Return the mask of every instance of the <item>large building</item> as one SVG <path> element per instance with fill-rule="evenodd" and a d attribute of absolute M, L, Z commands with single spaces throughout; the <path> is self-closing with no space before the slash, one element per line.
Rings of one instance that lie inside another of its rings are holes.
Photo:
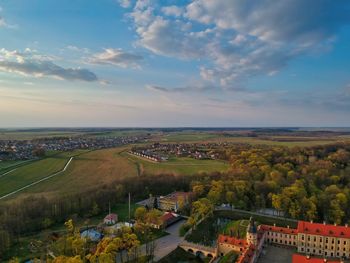
<path fill-rule="evenodd" d="M 174 192 L 166 196 L 160 196 L 158 199 L 158 208 L 164 211 L 172 211 L 177 212 L 181 210 L 182 206 L 189 204 L 192 193 L 190 192 Z"/>
<path fill-rule="evenodd" d="M 276 244 L 280 246 L 294 247 L 298 253 L 304 255 L 295 254 L 293 257 L 293 263 L 306 262 L 343 262 L 339 260 L 350 259 L 350 227 L 316 223 L 311 222 L 299 221 L 297 228 L 271 226 L 269 225 L 261 225 L 257 227 L 251 218 L 247 231 L 246 239 L 238 239 L 230 236 L 220 235 L 218 239 L 218 253 L 222 256 L 232 251 L 234 251 L 240 254 L 239 258 L 237 262 L 244 263 L 254 263 L 259 256 L 265 242 L 272 244 Z M 333 260 L 338 257 L 339 261 Z"/>
<path fill-rule="evenodd" d="M 297 248 L 298 252 L 303 253 L 310 255 L 315 255 L 324 257 L 349 258 L 350 256 L 350 228 L 347 226 L 343 226 L 331 225 L 299 221 L 297 230 L 298 232 L 298 244 Z"/>
<path fill-rule="evenodd" d="M 239 253 L 239 256 L 236 262 L 239 263 L 254 263 L 258 258 L 265 242 L 266 237 L 266 233 L 256 226 L 254 221 L 251 217 L 249 224 L 247 228 L 246 239 L 240 239 L 224 235 L 219 235 L 217 243 L 217 248 L 219 256 L 223 256 L 233 251 Z"/>

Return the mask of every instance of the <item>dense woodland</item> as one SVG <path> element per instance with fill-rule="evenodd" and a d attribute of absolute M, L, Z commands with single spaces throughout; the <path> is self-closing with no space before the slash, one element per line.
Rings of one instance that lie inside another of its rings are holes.
<path fill-rule="evenodd" d="M 138 178 L 123 179 L 99 189 L 88 189 L 79 194 L 52 199 L 48 199 L 44 197 L 31 197 L 14 202 L 0 205 L 0 257 L 12 244 L 16 243 L 17 238 L 65 222 L 67 219 L 77 217 L 87 218 L 98 213 L 103 213 L 107 211 L 109 202 L 119 203 L 126 201 L 127 193 L 130 192 L 135 202 L 152 194 L 166 194 L 175 190 L 192 190 L 199 201 L 193 203 L 192 213 L 208 213 L 200 207 L 208 207 L 208 199 L 211 206 L 228 203 L 242 209 L 251 210 L 262 208 L 274 208 L 285 213 L 286 216 L 298 219 L 321 221 L 325 220 L 330 223 L 348 223 L 350 218 L 350 144 L 339 144 L 302 148 L 296 147 L 292 148 L 275 146 L 238 144 L 218 152 L 221 158 L 230 161 L 231 169 L 226 173 L 201 174 L 188 176 L 165 175 L 154 177 L 150 175 L 144 175 Z"/>

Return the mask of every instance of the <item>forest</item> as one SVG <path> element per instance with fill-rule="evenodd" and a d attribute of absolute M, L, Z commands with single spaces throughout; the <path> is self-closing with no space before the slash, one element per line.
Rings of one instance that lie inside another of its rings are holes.
<path fill-rule="evenodd" d="M 298 219 L 341 224 L 350 223 L 350 143 L 336 143 L 336 144 L 310 147 L 289 147 L 260 145 L 238 144 L 219 150 L 220 158 L 227 160 L 230 164 L 230 168 L 227 172 L 217 173 L 206 173 L 184 176 L 178 176 L 167 174 L 154 176 L 145 174 L 137 178 L 126 178 L 118 180 L 103 187 L 87 189 L 78 194 L 64 196 L 51 199 L 44 197 L 28 197 L 15 202 L 3 203 L 0 207 L 0 258 L 19 237 L 40 231 L 57 224 L 62 224 L 70 218 L 77 217 L 88 218 L 94 214 L 97 205 L 99 213 L 107 212 L 109 202 L 120 203 L 125 201 L 130 191 L 134 202 L 151 195 L 163 195 L 175 190 L 193 191 L 196 198 L 193 203 L 192 213 L 206 213 L 203 208 L 227 203 L 244 210 L 256 210 L 262 208 L 273 208 L 283 213 L 287 217 Z"/>

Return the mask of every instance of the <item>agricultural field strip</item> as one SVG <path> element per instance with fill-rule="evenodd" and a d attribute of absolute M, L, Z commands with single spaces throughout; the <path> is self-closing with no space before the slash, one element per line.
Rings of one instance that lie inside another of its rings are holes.
<path fill-rule="evenodd" d="M 29 184 L 14 191 L 12 191 L 12 192 L 0 197 L 0 200 L 4 199 L 21 191 L 33 186 L 49 179 L 56 176 L 61 173 L 66 171 L 66 170 L 73 159 L 75 157 L 70 157 L 70 158 L 63 169 L 60 171 L 45 177 L 39 180 Z"/>
<path fill-rule="evenodd" d="M 26 161 L 18 162 L 16 163 L 5 167 L 1 167 L 0 170 L 4 170 L 14 167 L 21 166 L 26 163 L 28 162 L 32 162 L 34 160 L 24 160 Z"/>
<path fill-rule="evenodd" d="M 14 171 L 18 169 L 19 168 L 14 168 L 16 169 L 13 169 L 9 171 L 5 172 L 5 173 L 0 175 L 0 178 L 7 175 L 8 174 L 9 174 Z"/>

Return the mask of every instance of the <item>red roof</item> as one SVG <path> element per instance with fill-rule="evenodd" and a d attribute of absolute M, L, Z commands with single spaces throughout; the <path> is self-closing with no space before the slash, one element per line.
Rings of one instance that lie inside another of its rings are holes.
<path fill-rule="evenodd" d="M 236 262 L 237 263 L 251 263 L 254 257 L 255 249 L 255 248 L 253 244 L 251 244 L 248 248 L 244 250 L 244 251 L 239 257 Z"/>
<path fill-rule="evenodd" d="M 293 254 L 292 261 L 292 263 L 326 263 L 324 262 L 331 263 L 337 263 L 341 262 L 340 260 L 338 261 L 330 260 L 324 261 L 324 259 L 322 258 L 309 257 L 309 258 L 306 256 L 297 254 Z"/>
<path fill-rule="evenodd" d="M 116 221 L 118 217 L 116 214 L 110 213 L 112 214 L 109 214 L 103 219 L 108 220 L 112 220 Z"/>
<path fill-rule="evenodd" d="M 240 247 L 246 247 L 248 244 L 246 240 L 244 239 L 239 239 L 237 238 L 224 235 L 219 235 L 218 240 L 219 243 L 224 243 Z"/>
<path fill-rule="evenodd" d="M 261 229 L 265 231 L 269 231 L 282 233 L 289 234 L 298 234 L 298 229 L 290 228 L 281 227 L 275 226 L 265 225 L 261 225 L 260 228 Z"/>
<path fill-rule="evenodd" d="M 165 223 L 166 222 L 172 219 L 177 217 L 175 214 L 169 212 L 165 213 L 162 217 L 162 219 Z"/>
<path fill-rule="evenodd" d="M 346 238 L 350 238 L 350 227 L 342 226 L 329 225 L 317 223 L 312 223 L 304 221 L 299 221 L 298 224 L 298 232 L 300 233 L 318 235 L 333 237 Z"/>

